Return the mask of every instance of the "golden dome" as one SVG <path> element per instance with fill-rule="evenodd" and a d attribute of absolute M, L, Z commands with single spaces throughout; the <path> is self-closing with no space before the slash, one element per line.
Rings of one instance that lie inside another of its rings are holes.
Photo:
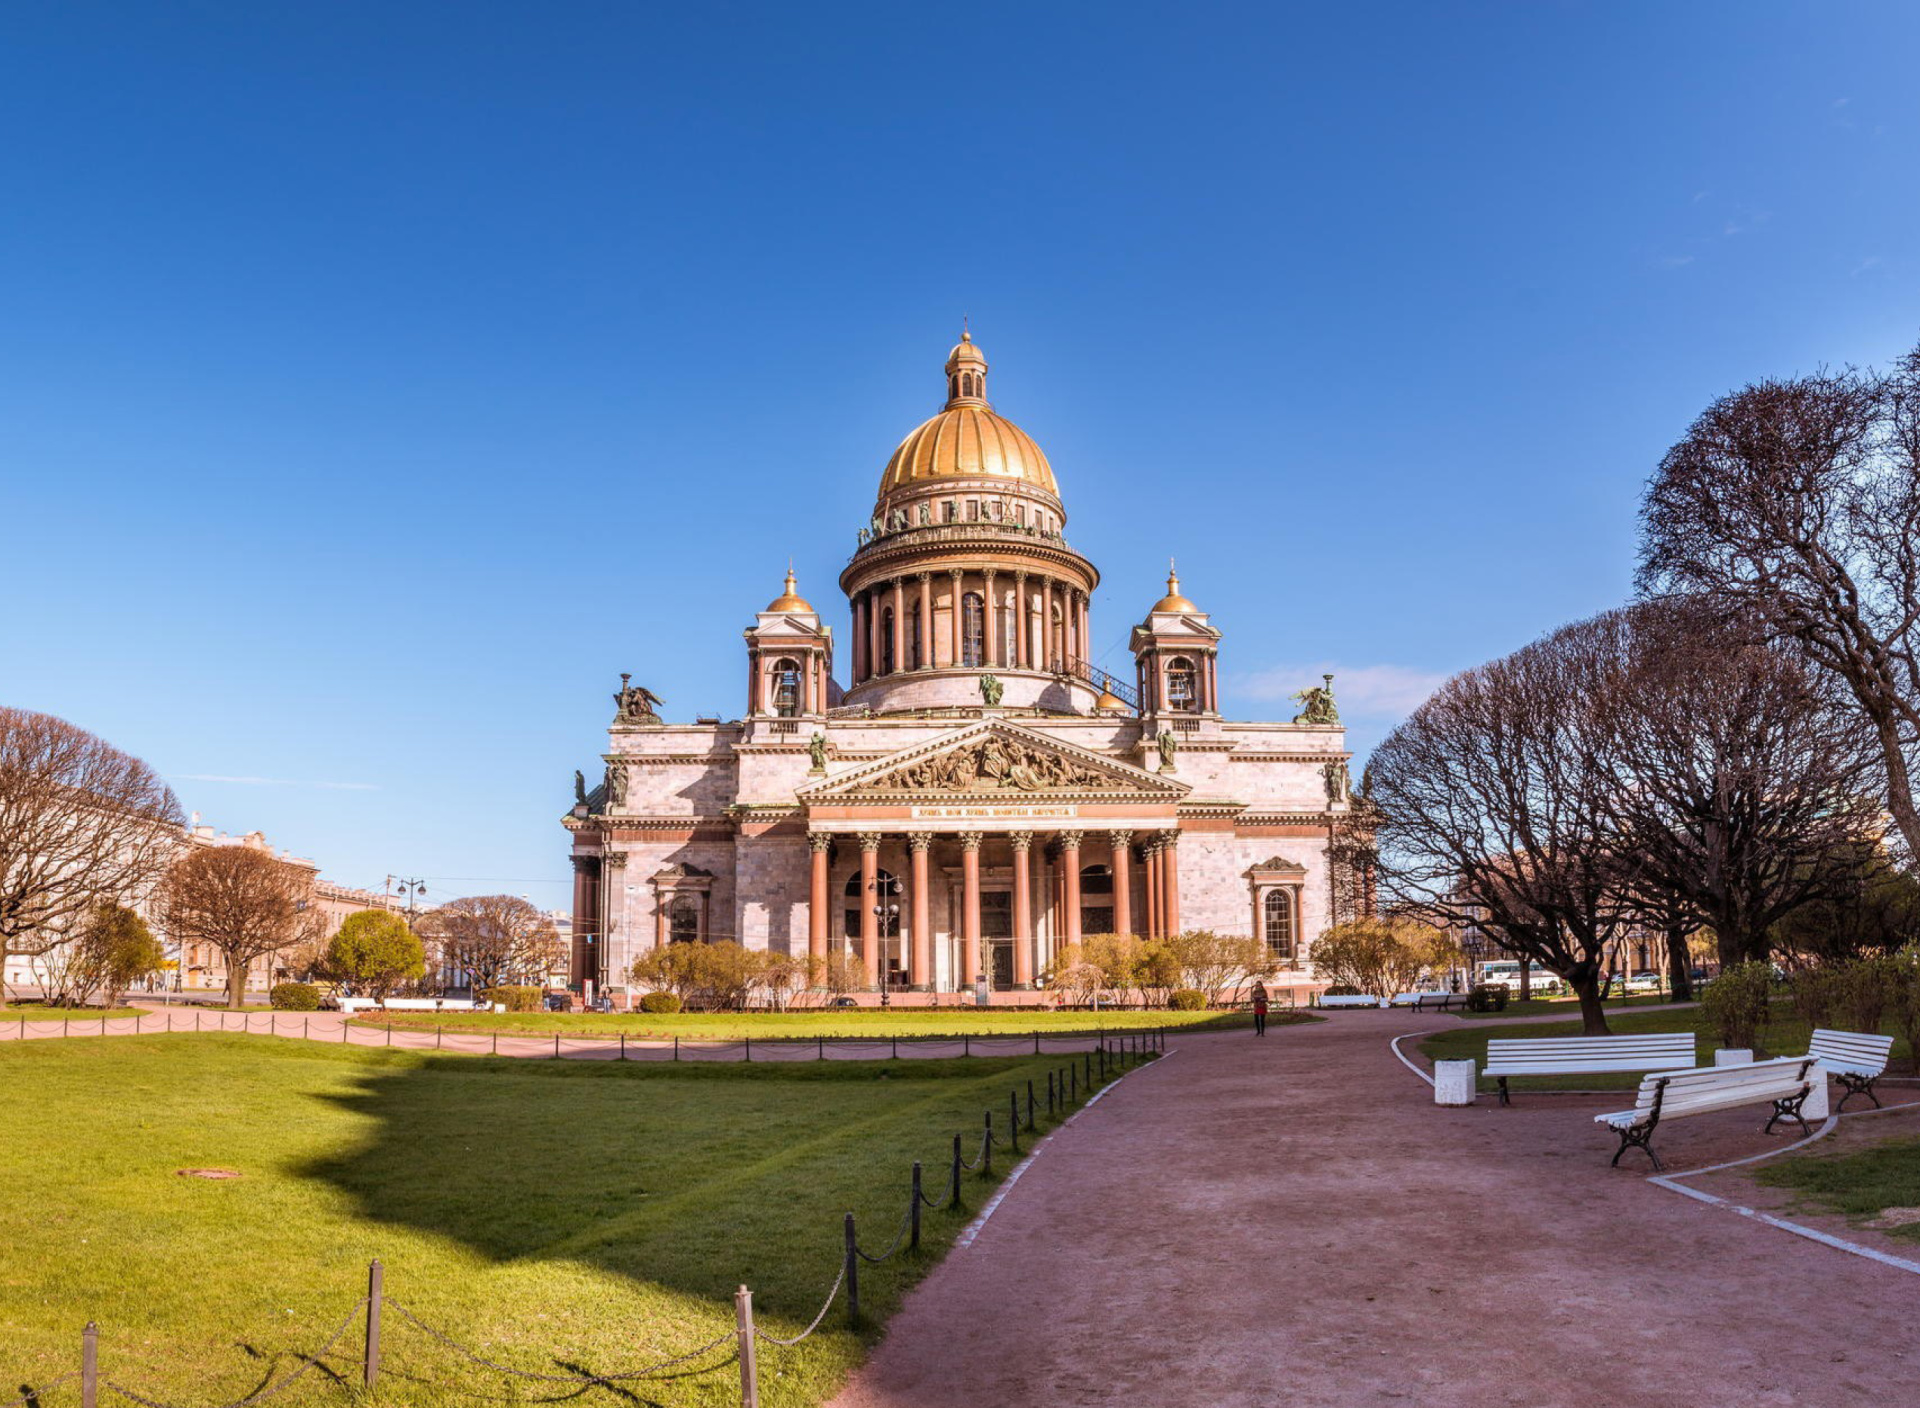
<path fill-rule="evenodd" d="M 880 486 L 880 496 L 927 480 L 972 477 L 1018 480 L 1058 497 L 1058 488 L 1047 459 L 1033 439 L 1012 422 L 993 412 L 986 396 L 987 359 L 965 331 L 945 363 L 949 394 L 946 407 L 907 435 L 886 464 Z"/>
<path fill-rule="evenodd" d="M 1127 707 L 1123 701 L 1109 691 L 1104 688 L 1094 703 L 1095 711 L 1112 711 L 1127 712 Z"/>
<path fill-rule="evenodd" d="M 797 594 L 795 574 L 790 567 L 786 575 L 783 593 L 769 604 L 765 610 L 770 613 L 789 612 L 801 612 L 813 614 L 814 610 L 810 603 Z"/>
<path fill-rule="evenodd" d="M 969 477 L 1004 478 L 1022 481 L 1057 497 L 1059 491 L 1048 461 L 1034 440 L 1016 425 L 981 405 L 964 405 L 943 410 L 909 433 L 887 462 L 880 485 L 881 495 L 931 479 Z"/>
<path fill-rule="evenodd" d="M 1150 614 L 1165 612 L 1198 612 L 1199 608 L 1190 600 L 1180 593 L 1179 581 L 1170 563 L 1170 570 L 1167 582 L 1167 594 L 1151 610 Z"/>

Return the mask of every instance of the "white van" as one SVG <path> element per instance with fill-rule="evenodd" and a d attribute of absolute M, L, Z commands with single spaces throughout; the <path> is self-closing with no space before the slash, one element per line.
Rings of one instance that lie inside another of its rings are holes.
<path fill-rule="evenodd" d="M 1481 964 L 1479 983 L 1488 986 L 1502 986 L 1517 994 L 1521 986 L 1521 965 L 1519 961 L 1495 961 Z M 1555 993 L 1565 990 L 1564 980 L 1536 961 L 1530 964 L 1530 991 L 1535 994 Z"/>

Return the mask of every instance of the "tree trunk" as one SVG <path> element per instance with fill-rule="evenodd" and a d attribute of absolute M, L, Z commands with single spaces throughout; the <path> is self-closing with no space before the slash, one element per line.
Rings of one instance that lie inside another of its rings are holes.
<path fill-rule="evenodd" d="M 1690 975 L 1691 963 L 1684 929 L 1678 925 L 1668 925 L 1666 933 L 1669 984 L 1672 998 L 1677 1001 L 1691 1001 L 1694 997 Z"/>
<path fill-rule="evenodd" d="M 1519 979 L 1520 977 L 1519 1001 L 1524 1002 L 1531 999 L 1531 959 L 1522 955 L 1520 961 Z"/>
<path fill-rule="evenodd" d="M 1611 1034 L 1604 1012 L 1601 994 L 1599 973 L 1594 965 L 1586 964 L 1565 976 L 1579 999 L 1582 1023 L 1582 1035 L 1603 1036 Z"/>
<path fill-rule="evenodd" d="M 227 986 L 228 992 L 228 1007 L 236 1011 L 244 1006 L 248 965 L 244 962 L 229 957 Z"/>

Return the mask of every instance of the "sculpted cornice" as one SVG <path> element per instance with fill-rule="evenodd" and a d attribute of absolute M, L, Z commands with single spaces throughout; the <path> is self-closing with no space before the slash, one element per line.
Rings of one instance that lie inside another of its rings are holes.
<path fill-rule="evenodd" d="M 620 764 L 628 767 L 645 766 L 734 765 L 736 752 L 744 750 L 744 745 L 737 745 L 729 751 L 701 754 L 636 754 L 614 753 L 603 755 L 603 761 L 609 765 Z M 804 752 L 804 745 L 799 751 Z"/>
<path fill-rule="evenodd" d="M 1145 802 L 1163 804 L 1183 798 L 1191 789 L 1187 784 L 1005 721 L 992 721 L 928 740 L 799 790 L 799 800 L 812 804 L 949 801 L 980 802 L 991 799 L 1021 802 Z"/>

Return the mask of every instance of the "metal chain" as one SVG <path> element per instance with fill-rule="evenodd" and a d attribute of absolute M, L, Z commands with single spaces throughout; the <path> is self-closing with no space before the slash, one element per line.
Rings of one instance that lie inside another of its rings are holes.
<path fill-rule="evenodd" d="M 369 1301 L 363 1296 L 352 1308 L 330 1338 L 316 1354 L 304 1357 L 300 1367 L 276 1384 L 222 1406 L 222 1408 L 240 1408 L 271 1399 L 288 1389 L 326 1356 L 345 1335 Z M 123 1397 L 146 1408 L 178 1408 L 172 1405 L 150 1398 L 110 1380 L 101 1380 L 102 1386 Z"/>
<path fill-rule="evenodd" d="M 791 1347 L 805 1340 L 816 1331 L 837 1298 L 845 1277 L 846 1269 L 844 1260 L 826 1299 L 813 1320 L 803 1332 L 797 1336 L 786 1339 L 771 1336 L 760 1330 L 756 1324 L 754 1331 L 756 1338 L 780 1347 Z"/>
<path fill-rule="evenodd" d="M 869 1263 L 877 1265 L 887 1260 L 899 1250 L 910 1228 L 913 1211 L 911 1203 L 903 1218 L 895 1237 L 886 1252 L 874 1256 L 861 1250 L 856 1243 L 854 1247 L 856 1254 Z"/>
<path fill-rule="evenodd" d="M 82 1377 L 78 1372 L 71 1372 L 29 1390 L 23 1395 L 0 1406 L 0 1408 L 17 1408 L 21 1405 L 34 1402 L 47 1391 L 64 1383 Z"/>
<path fill-rule="evenodd" d="M 964 1170 L 971 1171 L 978 1169 L 981 1165 L 986 1156 L 992 1136 L 988 1133 L 983 1133 L 981 1152 L 970 1162 L 963 1160 L 961 1165 Z"/>
<path fill-rule="evenodd" d="M 472 1362 L 494 1371 L 520 1378 L 546 1382 L 569 1383 L 587 1386 L 648 1377 L 698 1358 L 733 1339 L 736 1332 L 730 1330 L 691 1351 L 641 1369 L 601 1375 L 555 1374 L 521 1370 L 486 1359 L 422 1321 L 399 1302 L 386 1297 L 384 1303 L 421 1331 Z"/>

